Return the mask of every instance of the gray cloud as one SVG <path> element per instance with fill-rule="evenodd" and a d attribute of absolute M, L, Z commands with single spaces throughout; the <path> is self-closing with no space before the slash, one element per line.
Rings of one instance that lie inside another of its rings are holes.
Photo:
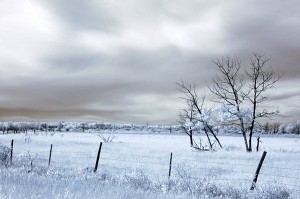
<path fill-rule="evenodd" d="M 278 84 L 278 89 L 271 92 L 270 101 L 276 106 L 290 100 L 292 106 L 297 106 L 298 91 L 287 91 L 287 85 L 299 85 L 300 64 L 300 42 L 298 38 L 300 31 L 299 3 L 295 1 L 260 1 L 242 2 L 233 0 L 229 2 L 191 0 L 193 1 L 164 1 L 154 0 L 146 1 L 130 0 L 122 2 L 112 1 L 39 1 L 37 5 L 42 7 L 57 26 L 57 30 L 52 30 L 45 24 L 32 21 L 32 26 L 41 32 L 34 32 L 19 43 L 27 49 L 35 48 L 32 57 L 27 56 L 27 52 L 16 49 L 18 53 L 23 52 L 21 62 L 15 54 L 5 57 L 5 62 L 0 62 L 2 66 L 10 62 L 11 70 L 8 66 L 0 76 L 0 106 L 1 120 L 11 120 L 20 118 L 25 120 L 54 119 L 90 120 L 89 119 L 127 122 L 174 123 L 181 104 L 175 82 L 181 79 L 195 83 L 200 91 L 204 91 L 206 86 L 217 71 L 211 60 L 226 55 L 241 57 L 245 68 L 253 51 L 262 51 L 272 56 L 271 66 L 279 73 L 284 72 L 284 76 Z M 12 31 L 11 44 L 22 32 L 17 29 Z M 288 107 L 282 106 L 287 115 L 295 114 Z M 5 46 L 0 47 L 0 51 L 7 55 Z M 37 40 L 42 44 L 36 45 L 35 36 L 42 39 Z M 6 30 L 10 28 L 10 23 L 4 23 Z M 23 21 L 17 15 L 15 21 Z M 287 120 L 292 120 L 297 117 L 291 117 Z M 34 45 L 27 48 L 30 43 Z"/>
<path fill-rule="evenodd" d="M 143 50 L 135 48 L 123 47 L 113 54 L 107 53 L 97 53 L 83 49 L 82 51 L 72 51 L 68 49 L 53 54 L 49 54 L 40 61 L 46 64 L 49 70 L 57 70 L 64 73 L 81 72 L 90 70 L 100 79 L 104 82 L 109 82 L 111 83 L 117 80 L 118 82 L 123 84 L 125 90 L 139 90 L 145 92 L 151 92 L 166 93 L 175 92 L 171 88 L 175 82 L 183 78 L 187 78 L 191 81 L 195 81 L 201 87 L 205 86 L 206 81 L 210 79 L 207 75 L 216 69 L 212 66 L 210 58 L 212 54 L 200 55 L 196 52 L 192 52 L 186 53 L 174 46 L 166 46 L 159 49 L 151 50 Z M 203 68 L 205 68 L 205 72 L 203 72 Z M 90 77 L 84 77 L 87 79 Z"/>
<path fill-rule="evenodd" d="M 53 13 L 63 25 L 65 25 L 73 31 L 88 30 L 93 30 L 108 31 L 110 32 L 114 30 L 118 23 L 114 18 L 112 14 L 107 11 L 105 1 L 97 1 L 93 0 L 91 1 L 87 1 L 73 0 L 72 2 L 65 0 L 50 0 L 44 2 L 43 1 L 44 5 L 47 9 L 51 9 Z"/>
<path fill-rule="evenodd" d="M 91 52 L 88 52 L 84 50 L 74 50 L 76 51 L 69 49 L 71 50 L 64 51 L 59 51 L 55 54 L 50 54 L 45 58 L 41 59 L 41 62 L 44 62 L 50 69 L 59 70 L 63 72 L 72 72 L 80 71 L 88 69 L 92 67 L 95 60 L 101 56 L 99 53 L 99 55 Z"/>
<path fill-rule="evenodd" d="M 58 110 L 46 109 L 42 109 L 22 108 L 16 107 L 14 108 L 0 108 L 0 120 L 5 121 L 9 121 L 19 119 L 29 121 L 36 121 L 38 117 L 40 121 L 55 121 L 68 119 L 74 121 L 84 121 L 88 120 L 91 121 L 100 120 L 105 121 L 109 116 L 110 120 L 116 122 L 121 120 L 122 118 L 127 117 L 132 118 L 125 113 L 121 111 L 113 110 L 101 110 L 79 109 L 62 109 Z"/>
<path fill-rule="evenodd" d="M 273 97 L 269 98 L 273 101 L 280 100 L 278 101 L 289 99 L 295 97 L 299 97 L 300 95 L 300 91 L 297 91 L 293 92 L 286 92 L 279 94 L 281 93 L 274 95 L 271 96 Z"/>
<path fill-rule="evenodd" d="M 260 2 L 253 1 L 249 2 L 239 2 L 239 9 L 230 10 L 231 12 L 224 13 L 224 19 L 226 34 L 227 35 L 225 45 L 230 46 L 228 53 L 237 55 L 244 58 L 247 63 L 249 55 L 254 51 L 264 51 L 272 57 L 272 64 L 277 71 L 284 71 L 284 79 L 297 78 L 300 71 L 300 61 L 298 53 L 300 49 L 300 42 L 298 38 L 300 31 L 299 25 L 300 23 L 300 15 L 297 9 L 300 5 L 300 3 L 296 1 L 290 1 L 286 2 L 278 1 L 268 1 Z"/>

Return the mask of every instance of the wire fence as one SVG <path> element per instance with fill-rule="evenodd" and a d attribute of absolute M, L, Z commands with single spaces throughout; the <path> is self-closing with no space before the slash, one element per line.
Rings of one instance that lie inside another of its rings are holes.
<path fill-rule="evenodd" d="M 211 182 L 221 182 L 252 183 L 257 167 L 258 162 L 246 162 L 242 163 L 226 161 L 214 160 L 213 157 L 209 160 L 204 160 L 199 157 L 190 158 L 175 156 L 172 157 L 172 153 L 159 155 L 150 155 L 135 153 L 128 154 L 123 151 L 119 152 L 108 147 L 98 151 L 95 146 L 93 150 L 87 151 L 77 151 L 73 150 L 63 151 L 64 147 L 61 148 L 49 146 L 47 151 L 45 145 L 43 150 L 37 150 L 25 149 L 25 146 L 20 147 L 16 150 L 12 140 L 11 144 L 7 143 L 6 147 L 12 151 L 11 165 L 15 165 L 22 161 L 27 161 L 30 167 L 40 165 L 48 167 L 55 167 L 69 169 L 88 169 L 96 171 L 95 165 L 98 160 L 99 164 L 99 169 L 105 169 L 106 171 L 118 173 L 130 172 L 139 169 L 148 172 L 149 176 L 167 178 L 171 178 L 174 176 L 184 177 L 190 180 L 207 180 Z M 261 170 L 259 177 L 258 183 L 274 183 L 281 186 L 285 186 L 298 192 L 300 191 L 300 182 L 299 177 L 300 169 L 286 166 L 283 167 L 266 164 L 262 164 Z M 98 154 L 99 159 L 96 158 Z"/>

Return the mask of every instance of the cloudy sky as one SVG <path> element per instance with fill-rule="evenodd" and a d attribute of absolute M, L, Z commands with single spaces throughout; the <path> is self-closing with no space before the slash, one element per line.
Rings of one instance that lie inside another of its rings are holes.
<path fill-rule="evenodd" d="M 216 67 L 211 60 L 226 55 L 239 57 L 243 64 L 246 68 L 252 52 L 256 51 L 265 52 L 272 57 L 270 64 L 277 73 L 285 74 L 271 94 L 269 104 L 279 107 L 284 121 L 294 121 L 300 118 L 300 23 L 299 1 L 265 0 L 261 1 L 181 0 L 89 0 L 85 1 L 79 0 L 1 0 L 0 8 L 0 121 L 54 121 L 58 120 L 73 121 L 96 121 L 165 124 L 175 123 L 178 111 L 183 106 L 174 82 L 182 79 L 195 83 L 200 92 L 204 91 L 207 84 L 216 73 Z"/>

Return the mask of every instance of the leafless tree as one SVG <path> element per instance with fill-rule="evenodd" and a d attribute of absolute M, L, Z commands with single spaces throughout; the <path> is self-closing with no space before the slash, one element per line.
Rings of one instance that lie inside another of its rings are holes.
<path fill-rule="evenodd" d="M 220 59 L 213 61 L 218 68 L 219 73 L 212 81 L 212 85 L 208 87 L 212 93 L 218 98 L 219 102 L 224 104 L 226 107 L 235 107 L 236 111 L 233 111 L 229 108 L 226 110 L 237 117 L 237 121 L 232 121 L 232 123 L 238 122 L 243 136 L 246 149 L 249 149 L 248 145 L 246 133 L 246 126 L 243 117 L 239 113 L 241 109 L 241 105 L 244 100 L 246 95 L 243 91 L 244 81 L 244 77 L 240 74 L 241 66 L 241 61 L 235 58 L 235 59 L 227 56 Z"/>
<path fill-rule="evenodd" d="M 184 111 L 183 118 L 185 118 L 192 122 L 196 123 L 200 123 L 202 124 L 204 128 L 203 129 L 208 141 L 210 149 L 212 150 L 213 148 L 213 143 L 211 139 L 210 135 L 214 138 L 221 148 L 222 148 L 222 146 L 216 134 L 213 129 L 212 125 L 201 117 L 204 113 L 203 112 L 203 107 L 205 99 L 204 95 L 199 98 L 194 85 L 181 81 L 176 83 L 178 87 L 180 92 L 184 94 L 184 97 L 181 98 L 185 100 L 187 107 Z M 191 135 L 192 131 L 190 132 L 185 132 Z"/>
<path fill-rule="evenodd" d="M 280 126 L 280 124 L 281 123 L 277 122 L 273 124 L 272 123 L 271 129 L 272 127 L 272 133 L 274 134 L 278 134 Z"/>
<path fill-rule="evenodd" d="M 274 111 L 269 111 L 265 109 L 261 110 L 259 109 L 260 105 L 267 101 L 270 98 L 264 93 L 269 89 L 274 87 L 275 83 L 279 80 L 281 76 L 277 76 L 272 69 L 267 69 L 267 64 L 271 58 L 262 53 L 253 53 L 253 58 L 250 59 L 250 70 L 245 72 L 247 76 L 250 80 L 249 88 L 251 92 L 247 96 L 248 100 L 252 103 L 252 120 L 249 129 L 249 151 L 253 150 L 251 146 L 252 144 L 252 137 L 255 125 L 255 124 L 259 118 L 268 118 L 280 113 L 278 109 Z"/>
<path fill-rule="evenodd" d="M 280 76 L 276 76 L 275 72 L 271 69 L 267 68 L 267 64 L 271 59 L 262 53 L 253 53 L 253 56 L 250 60 L 250 69 L 246 72 L 241 71 L 241 62 L 238 58 L 225 57 L 213 61 L 218 68 L 219 74 L 213 79 L 212 84 L 209 88 L 212 93 L 218 98 L 219 102 L 223 103 L 228 108 L 228 112 L 232 114 L 237 119 L 232 123 L 238 123 L 245 143 L 246 151 L 251 152 L 252 150 L 252 138 L 256 123 L 257 123 L 259 118 L 270 117 L 278 113 L 278 110 L 269 112 L 267 109 L 260 110 L 260 105 L 268 100 L 268 96 L 265 95 L 267 90 L 273 87 L 276 82 L 280 79 Z M 244 104 L 250 109 L 252 114 L 250 121 L 246 121 L 245 117 L 242 113 Z M 245 84 L 248 79 L 249 85 Z"/>
<path fill-rule="evenodd" d="M 82 129 L 82 133 L 83 131 L 84 133 L 87 128 L 87 123 L 84 122 L 80 124 L 80 128 Z"/>
<path fill-rule="evenodd" d="M 189 137 L 190 146 L 192 147 L 194 146 L 193 133 L 195 127 L 197 123 L 197 112 L 195 107 L 194 104 L 189 101 L 186 101 L 186 105 L 187 105 L 179 114 L 179 118 L 178 123 L 179 123 L 181 128 Z M 188 121 L 188 127 L 186 124 Z"/>

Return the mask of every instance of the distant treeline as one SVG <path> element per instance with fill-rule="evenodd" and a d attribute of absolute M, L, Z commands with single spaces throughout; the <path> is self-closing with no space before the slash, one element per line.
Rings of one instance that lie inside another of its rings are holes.
<path fill-rule="evenodd" d="M 80 122 L 82 123 L 76 122 L 0 122 L 0 130 L 3 134 L 8 133 L 18 133 L 31 131 L 36 132 L 36 131 L 53 132 L 87 132 L 110 131 L 116 131 L 120 130 L 125 131 L 131 131 L 143 133 L 143 132 L 152 133 L 150 132 L 157 133 L 170 133 L 174 132 L 179 131 L 179 127 L 175 126 L 148 125 L 124 124 L 101 123 L 89 122 Z"/>
<path fill-rule="evenodd" d="M 12 133 L 25 133 L 29 131 L 36 132 L 36 131 L 51 132 L 116 132 L 120 131 L 124 132 L 141 133 L 154 133 L 175 134 L 184 133 L 182 130 L 182 126 L 178 125 L 163 126 L 161 125 L 148 125 L 126 124 L 101 123 L 93 122 L 28 122 L 0 122 L 0 130 L 3 134 Z M 287 124 L 271 123 L 267 122 L 263 124 L 256 128 L 256 133 L 263 134 L 300 134 L 300 121 L 296 122 Z M 214 127 L 219 134 L 239 133 L 239 129 L 238 126 L 232 125 L 223 125 Z M 193 129 L 197 132 L 201 133 L 201 128 Z"/>

